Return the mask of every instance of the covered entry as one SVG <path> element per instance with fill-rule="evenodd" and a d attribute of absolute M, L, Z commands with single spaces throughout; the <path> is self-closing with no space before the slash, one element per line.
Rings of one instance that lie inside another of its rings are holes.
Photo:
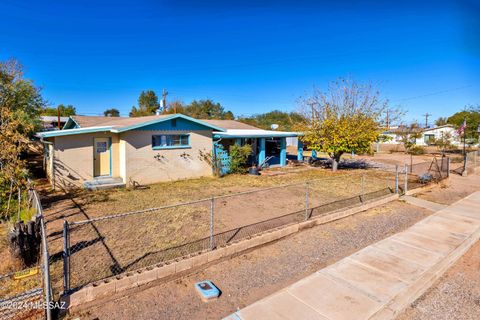
<path fill-rule="evenodd" d="M 287 162 L 287 150 L 286 137 L 297 137 L 301 134 L 294 132 L 288 132 L 264 130 L 250 130 L 230 129 L 225 132 L 214 132 L 213 137 L 215 141 L 215 145 L 221 145 L 225 151 L 228 151 L 230 145 L 235 144 L 241 145 L 250 144 L 253 152 L 249 161 L 251 165 L 265 166 L 267 164 L 271 166 L 285 166 Z M 299 141 L 297 152 L 297 160 L 303 160 L 303 146 Z"/>

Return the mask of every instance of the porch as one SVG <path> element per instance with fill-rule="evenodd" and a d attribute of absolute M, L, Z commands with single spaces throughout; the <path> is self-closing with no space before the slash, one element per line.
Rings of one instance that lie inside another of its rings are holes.
<path fill-rule="evenodd" d="M 303 161 L 303 143 L 297 138 L 297 155 L 287 155 L 287 137 L 297 137 L 301 134 L 294 132 L 289 132 L 262 130 L 227 130 L 227 132 L 213 132 L 214 144 L 222 147 L 227 153 L 231 145 L 236 144 L 242 146 L 247 144 L 252 146 L 252 154 L 248 160 L 249 165 L 257 165 L 263 167 L 267 166 L 274 167 L 276 166 L 281 167 L 287 165 L 287 159 L 294 160 Z"/>

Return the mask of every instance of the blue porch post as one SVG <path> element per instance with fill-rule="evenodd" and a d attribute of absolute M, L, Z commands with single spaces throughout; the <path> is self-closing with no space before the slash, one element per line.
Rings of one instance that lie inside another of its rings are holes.
<path fill-rule="evenodd" d="M 287 138 L 283 137 L 281 138 L 280 139 L 280 166 L 285 166 L 286 164 L 287 157 L 286 146 L 286 139 Z"/>
<path fill-rule="evenodd" d="M 241 142 L 243 140 L 240 138 L 236 138 L 235 141 L 236 145 L 241 146 Z"/>
<path fill-rule="evenodd" d="M 299 139 L 298 138 L 297 149 L 297 160 L 299 161 L 303 161 L 303 142 Z"/>
<path fill-rule="evenodd" d="M 258 165 L 259 165 L 265 160 L 266 152 L 265 148 L 266 142 L 265 138 L 260 138 L 258 139 L 259 145 L 258 161 Z"/>

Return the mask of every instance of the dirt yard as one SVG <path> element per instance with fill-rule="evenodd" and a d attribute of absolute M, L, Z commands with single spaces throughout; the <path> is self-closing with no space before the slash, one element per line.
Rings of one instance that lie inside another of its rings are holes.
<path fill-rule="evenodd" d="M 72 195 L 56 195 L 47 199 L 46 212 L 49 247 L 53 262 L 51 269 L 54 286 L 60 292 L 62 280 L 62 254 L 63 246 L 62 225 L 63 219 L 69 222 L 101 217 L 130 210 L 138 210 L 202 198 L 208 200 L 173 208 L 158 210 L 80 225 L 73 225 L 70 229 L 70 275 L 71 287 L 75 288 L 120 273 L 137 269 L 169 260 L 209 248 L 211 195 L 231 195 L 238 192 L 288 184 L 296 185 L 216 199 L 214 203 L 214 221 L 215 241 L 217 245 L 238 240 L 253 234 L 305 218 L 306 181 L 308 181 L 308 199 L 310 208 L 317 208 L 311 214 L 317 214 L 358 203 L 363 190 L 367 199 L 370 192 L 376 197 L 391 194 L 394 187 L 394 174 L 373 170 L 362 170 L 342 171 L 336 174 L 324 169 L 300 167 L 280 170 L 273 170 L 263 176 L 229 176 L 222 178 L 210 178 L 196 179 L 152 185 L 145 190 L 115 190 L 95 192 L 82 192 Z"/>
<path fill-rule="evenodd" d="M 272 244 L 209 267 L 202 271 L 183 278 L 150 288 L 110 301 L 98 301 L 98 304 L 77 315 L 82 319 L 219 319 L 304 277 L 362 248 L 403 230 L 430 214 L 429 211 L 397 201 L 338 221 L 308 229 Z M 207 279 L 212 280 L 223 292 L 218 300 L 207 303 L 203 303 L 192 287 L 195 282 Z"/>

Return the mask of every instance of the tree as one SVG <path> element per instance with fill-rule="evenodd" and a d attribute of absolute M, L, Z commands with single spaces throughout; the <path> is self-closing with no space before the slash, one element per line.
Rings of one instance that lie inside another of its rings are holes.
<path fill-rule="evenodd" d="M 104 111 L 104 116 L 109 117 L 120 117 L 120 113 L 118 109 L 114 108 L 111 108 Z"/>
<path fill-rule="evenodd" d="M 267 130 L 271 130 L 272 124 L 276 124 L 279 126 L 278 129 L 280 131 L 292 131 L 296 125 L 304 120 L 303 116 L 299 113 L 295 112 L 291 112 L 289 113 L 278 110 L 275 110 L 270 112 L 259 114 L 244 118 L 240 118 L 239 121 Z"/>
<path fill-rule="evenodd" d="M 448 123 L 453 125 L 458 128 L 462 125 L 465 119 L 467 126 L 465 130 L 465 136 L 466 140 L 472 143 L 478 142 L 479 138 L 479 135 L 477 131 L 478 127 L 480 123 L 480 106 L 471 106 L 467 109 L 463 111 L 455 113 L 454 115 L 450 116 L 447 120 Z"/>
<path fill-rule="evenodd" d="M 64 117 L 68 117 L 74 115 L 76 115 L 76 108 L 72 105 L 67 105 L 61 104 L 56 107 L 58 108 L 52 107 L 47 107 L 42 110 L 41 114 L 45 116 L 56 116 L 58 115 L 58 111 L 60 111 L 60 116 Z"/>
<path fill-rule="evenodd" d="M 148 90 L 146 91 L 142 91 L 139 96 L 138 101 L 138 108 L 133 105 L 129 115 L 131 117 L 138 117 L 143 116 L 154 115 L 160 107 L 160 105 L 157 94 L 152 90 Z"/>
<path fill-rule="evenodd" d="M 185 114 L 185 109 L 186 107 L 184 103 L 180 100 L 172 100 L 172 101 L 168 103 L 167 107 L 164 111 L 165 114 Z"/>
<path fill-rule="evenodd" d="M 401 143 L 403 144 L 406 152 L 410 154 L 410 150 L 416 145 L 416 140 L 420 138 L 421 138 L 422 135 L 420 127 L 417 123 L 413 123 L 408 127 L 403 127 L 399 128 L 399 134 Z"/>
<path fill-rule="evenodd" d="M 185 107 L 184 111 L 186 115 L 199 119 L 234 119 L 232 111 L 225 111 L 223 107 L 220 103 L 216 103 L 209 99 L 204 100 L 193 100 L 190 104 Z"/>
<path fill-rule="evenodd" d="M 442 151 L 443 154 L 444 152 L 444 151 L 452 148 L 453 147 L 452 140 L 452 135 L 449 133 L 451 132 L 442 132 L 441 138 L 435 139 L 434 143 L 440 151 L 441 149 Z"/>
<path fill-rule="evenodd" d="M 40 89 L 34 86 L 32 81 L 24 78 L 22 66 L 15 60 L 9 60 L 4 62 L 0 62 L 0 174 L 0 196 L 2 200 L 0 204 L 1 217 L 6 218 L 8 214 L 4 208 L 9 207 L 10 201 L 3 201 L 3 199 L 10 199 L 13 191 L 12 188 L 18 188 L 25 187 L 28 174 L 25 161 L 21 157 L 22 153 L 26 151 L 29 140 L 33 133 L 40 128 L 40 124 L 39 117 L 45 106 L 45 102 L 41 96 Z"/>
<path fill-rule="evenodd" d="M 297 128 L 305 134 L 300 139 L 309 145 L 311 149 L 328 153 L 332 161 L 332 170 L 336 171 L 342 154 L 353 151 L 358 153 L 369 152 L 371 143 L 377 140 L 379 133 L 379 117 L 388 105 L 387 101 L 381 99 L 380 94 L 370 85 L 363 85 L 351 80 L 341 78 L 330 84 L 327 92 L 322 92 L 315 88 L 311 96 L 300 100 L 300 109 L 305 119 Z"/>
<path fill-rule="evenodd" d="M 447 124 L 447 118 L 445 117 L 440 117 L 435 121 L 435 125 L 438 126 L 442 126 Z"/>

